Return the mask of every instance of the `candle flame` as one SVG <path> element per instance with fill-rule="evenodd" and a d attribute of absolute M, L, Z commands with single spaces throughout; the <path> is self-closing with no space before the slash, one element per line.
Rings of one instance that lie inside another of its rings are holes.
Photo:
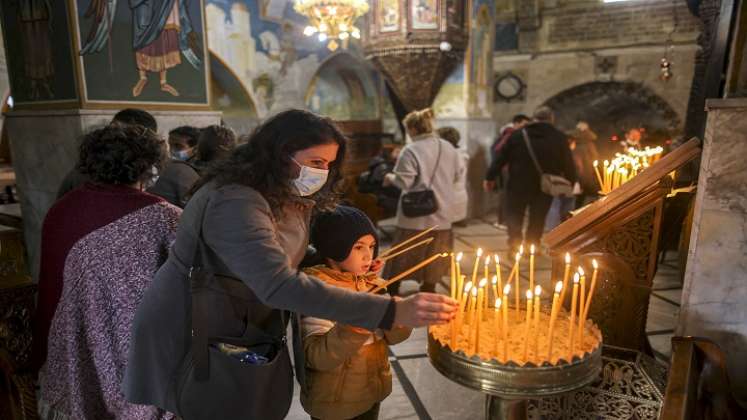
<path fill-rule="evenodd" d="M 519 254 L 523 254 L 524 252 L 524 246 L 522 243 L 519 248 Z"/>
<path fill-rule="evenodd" d="M 440 254 L 441 257 L 448 257 L 449 255 L 449 253 L 445 253 L 447 252 Z"/>
<path fill-rule="evenodd" d="M 468 281 L 465 286 L 464 291 L 464 292 L 469 293 L 472 288 L 473 285 L 471 281 Z"/>
<path fill-rule="evenodd" d="M 571 257 L 569 253 L 566 253 L 565 256 L 565 262 L 566 264 L 570 264 L 571 260 Z"/>
<path fill-rule="evenodd" d="M 519 261 L 521 257 L 521 253 L 517 252 L 515 256 L 515 260 L 518 262 Z"/>
<path fill-rule="evenodd" d="M 490 257 L 491 259 L 490 255 L 487 255 L 484 260 L 484 264 L 487 265 L 490 263 Z"/>
<path fill-rule="evenodd" d="M 501 298 L 497 298 L 495 301 L 495 309 L 498 310 L 501 306 L 502 302 Z"/>
<path fill-rule="evenodd" d="M 540 296 L 541 294 L 542 289 L 541 286 L 537 285 L 536 287 L 535 285 L 534 294 L 536 296 Z"/>
<path fill-rule="evenodd" d="M 526 297 L 527 299 L 531 299 L 533 298 L 533 294 L 531 290 L 527 290 L 526 293 Z"/>
<path fill-rule="evenodd" d="M 478 287 L 481 288 L 485 287 L 487 284 L 488 280 L 486 278 L 482 278 L 479 283 Z"/>
<path fill-rule="evenodd" d="M 497 284 L 497 275 L 494 275 L 492 278 L 491 282 L 493 285 Z"/>
<path fill-rule="evenodd" d="M 578 269 L 578 273 L 582 276 L 586 275 L 585 274 L 585 272 L 581 266 L 579 266 Z"/>
<path fill-rule="evenodd" d="M 609 162 L 608 160 L 604 160 L 604 163 L 603 163 L 605 167 L 609 166 Z"/>
<path fill-rule="evenodd" d="M 598 160 L 594 160 L 593 163 L 593 164 L 595 167 L 598 166 Z"/>
<path fill-rule="evenodd" d="M 510 284 L 506 284 L 503 290 L 503 294 L 505 295 L 509 295 L 511 290 L 511 286 Z"/>
<path fill-rule="evenodd" d="M 476 297 L 478 292 L 478 291 L 477 287 L 473 287 L 471 292 L 473 297 Z"/>
<path fill-rule="evenodd" d="M 532 244 L 530 246 L 530 254 L 533 255 L 535 254 L 535 246 L 536 245 Z"/>
<path fill-rule="evenodd" d="M 482 248 L 478 248 L 477 252 L 477 256 L 480 257 L 482 256 L 483 252 Z"/>
<path fill-rule="evenodd" d="M 577 284 L 580 280 L 579 274 L 578 272 L 574 274 L 573 282 Z"/>
<path fill-rule="evenodd" d="M 563 287 L 563 283 L 562 281 L 558 281 L 555 286 L 555 293 L 559 293 L 561 292 Z"/>
<path fill-rule="evenodd" d="M 458 262 L 462 260 L 463 256 L 463 252 L 459 252 L 456 257 L 456 261 Z"/>
<path fill-rule="evenodd" d="M 592 265 L 596 271 L 598 268 L 598 264 L 596 260 L 594 260 L 596 259 L 592 260 Z"/>

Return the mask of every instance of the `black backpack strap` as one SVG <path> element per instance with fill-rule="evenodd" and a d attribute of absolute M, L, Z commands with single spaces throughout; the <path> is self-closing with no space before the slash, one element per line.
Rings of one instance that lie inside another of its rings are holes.
<path fill-rule="evenodd" d="M 544 173 L 537 159 L 533 149 L 528 135 L 526 129 L 522 129 L 523 138 L 530 156 L 533 161 L 535 167 L 541 177 Z"/>

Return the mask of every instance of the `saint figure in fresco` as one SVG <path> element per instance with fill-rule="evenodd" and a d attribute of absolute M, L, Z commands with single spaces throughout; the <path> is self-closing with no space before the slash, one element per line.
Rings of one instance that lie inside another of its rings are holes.
<path fill-rule="evenodd" d="M 53 98 L 54 96 L 51 86 L 51 82 L 54 75 L 51 41 L 50 35 L 52 31 L 52 8 L 49 0 L 19 0 L 15 2 L 20 33 L 21 46 L 23 51 L 24 67 L 24 76 L 30 81 L 29 92 L 30 99 L 35 100 L 45 98 Z"/>
<path fill-rule="evenodd" d="M 195 51 L 200 51 L 198 37 L 193 29 L 187 6 L 188 0 L 128 0 L 132 13 L 133 49 L 139 77 L 132 89 L 133 97 L 139 96 L 148 82 L 148 73 L 159 73 L 160 90 L 174 96 L 179 96 L 178 90 L 167 82 L 167 71 L 179 65 L 183 56 L 196 70 L 201 70 L 201 61 Z M 84 46 L 81 50 L 81 55 L 100 52 L 110 42 L 112 26 L 116 12 L 117 0 L 93 0 L 84 16 L 95 19 Z"/>

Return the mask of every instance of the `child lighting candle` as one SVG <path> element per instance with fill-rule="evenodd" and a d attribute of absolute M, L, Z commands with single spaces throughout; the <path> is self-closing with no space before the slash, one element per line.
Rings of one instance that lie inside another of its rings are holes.
<path fill-rule="evenodd" d="M 539 359 L 539 335 L 540 337 L 539 329 L 540 307 L 540 295 L 542 290 L 541 286 L 537 285 L 534 290 L 534 303 L 533 307 L 534 311 L 533 321 L 534 347 L 534 357 Z"/>
<path fill-rule="evenodd" d="M 502 300 L 504 303 L 502 307 L 502 328 L 503 350 L 503 354 L 504 362 L 507 362 L 507 356 L 508 334 L 508 299 L 510 295 L 511 286 L 510 284 L 506 284 L 503 290 L 503 298 Z"/>
<path fill-rule="evenodd" d="M 548 339 L 548 353 L 547 360 L 552 364 L 552 352 L 553 346 L 554 328 L 557 315 L 559 308 L 559 299 L 560 293 L 563 287 L 562 281 L 558 281 L 555 286 L 555 292 L 553 295 L 553 299 L 551 309 L 551 313 L 549 326 Z"/>
<path fill-rule="evenodd" d="M 576 312 L 578 290 L 579 278 L 579 273 L 574 273 L 573 283 L 572 300 L 570 317 L 569 338 L 569 349 L 568 362 L 571 362 L 574 353 L 575 335 L 574 327 L 576 322 L 575 318 Z"/>
<path fill-rule="evenodd" d="M 531 290 L 526 290 L 526 309 L 525 328 L 525 332 L 523 348 L 523 360 L 524 362 L 528 361 L 528 343 L 530 339 L 531 333 L 532 307 L 533 294 Z"/>
<path fill-rule="evenodd" d="M 529 284 L 529 288 L 534 291 L 534 274 L 535 252 L 535 245 L 531 243 L 530 248 L 530 259 Z"/>

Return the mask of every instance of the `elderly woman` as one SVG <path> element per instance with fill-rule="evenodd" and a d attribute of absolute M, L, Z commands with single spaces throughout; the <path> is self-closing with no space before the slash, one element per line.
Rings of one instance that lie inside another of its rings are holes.
<path fill-rule="evenodd" d="M 434 115 L 430 108 L 409 113 L 402 121 L 412 141 L 401 152 L 393 170 L 385 179 L 385 184 L 389 183 L 400 188 L 403 194 L 398 207 L 396 219 L 397 232 L 394 239 L 395 243 L 403 241 L 425 229 L 436 226 L 432 234 L 434 240 L 428 244 L 394 259 L 386 267 L 384 278 L 389 278 L 436 253 L 451 251 L 453 247 L 452 224 L 455 218 L 456 191 L 464 187 L 466 173 L 463 160 L 456 149 L 451 144 L 434 133 L 433 121 Z M 428 190 L 434 191 L 438 208 L 431 214 L 415 217 L 409 217 L 404 214 L 402 207 L 402 199 L 408 192 Z M 434 292 L 438 281 L 447 273 L 449 268 L 447 259 L 440 259 L 414 274 L 421 284 L 420 290 L 424 292 Z M 396 284 L 390 290 L 394 295 L 399 291 Z"/>
<path fill-rule="evenodd" d="M 368 329 L 391 329 L 395 324 L 412 327 L 447 322 L 455 310 L 453 299 L 433 294 L 421 294 L 404 300 L 366 293 L 358 293 L 331 286 L 297 270 L 308 245 L 310 216 L 313 208 L 328 208 L 335 204 L 335 185 L 341 179 L 340 170 L 345 152 L 345 138 L 330 120 L 305 111 L 291 110 L 276 115 L 255 129 L 248 142 L 236 148 L 227 160 L 210 169 L 186 207 L 168 261 L 157 273 L 138 310 L 132 331 L 133 339 L 124 386 L 125 394 L 130 402 L 156 405 L 189 419 L 237 418 L 280 419 L 288 412 L 292 395 L 292 381 L 287 349 L 283 343 L 275 353 L 250 353 L 252 363 L 236 361 L 227 372 L 212 362 L 224 352 L 211 347 L 207 376 L 187 373 L 206 351 L 207 343 L 200 341 L 202 319 L 225 313 L 223 307 L 195 305 L 191 289 L 205 278 L 189 276 L 194 266 L 207 267 L 222 278 L 234 279 L 232 289 L 247 290 L 251 296 L 249 312 L 244 316 L 244 309 L 221 325 L 221 336 L 237 337 L 246 329 L 279 343 L 286 327 L 283 309 Z M 216 383 L 200 392 L 186 392 L 204 384 Z M 230 381 L 243 371 L 242 384 Z"/>
<path fill-rule="evenodd" d="M 136 308 L 159 266 L 164 262 L 175 233 L 181 210 L 150 194 L 143 192 L 143 184 L 152 177 L 153 169 L 161 166 L 166 150 L 165 143 L 152 131 L 143 127 L 111 125 L 87 134 L 82 143 L 77 169 L 88 177 L 89 182 L 65 195 L 50 209 L 45 219 L 42 234 L 42 251 L 36 340 L 40 343 L 48 343 L 46 361 L 40 372 L 40 410 L 44 419 L 156 419 L 173 417 L 154 407 L 134 405 L 126 402 L 120 390 L 130 339 L 130 328 Z"/>

